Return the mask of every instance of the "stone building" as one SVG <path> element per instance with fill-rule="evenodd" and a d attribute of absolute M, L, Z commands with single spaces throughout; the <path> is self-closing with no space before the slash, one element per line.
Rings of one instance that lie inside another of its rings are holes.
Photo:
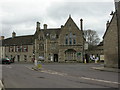
<path fill-rule="evenodd" d="M 33 57 L 33 52 L 32 54 L 33 50 L 33 35 L 23 36 L 16 36 L 16 34 L 14 31 L 12 34 L 12 37 L 2 40 L 2 47 L 0 47 L 2 49 L 1 56 L 2 58 L 7 57 L 11 58 L 15 58 L 15 60 L 19 62 L 20 61 L 25 61 L 26 62 L 32 59 L 30 58 Z"/>
<path fill-rule="evenodd" d="M 119 2 L 115 2 L 115 7 L 117 14 L 117 20 L 118 32 L 118 66 L 120 70 L 120 55 L 119 57 L 120 53 L 120 0 L 117 1 Z"/>
<path fill-rule="evenodd" d="M 42 29 L 41 30 L 40 24 L 41 23 L 37 22 L 36 29 L 36 31 L 34 35 L 20 36 L 16 36 L 16 33 L 14 32 L 12 33 L 12 37 L 5 39 L 2 40 L 2 45 L 1 47 L 5 49 L 3 51 L 5 52 L 3 56 L 14 57 L 16 61 L 31 61 L 33 57 L 34 58 L 37 60 L 38 60 L 40 56 L 45 58 L 44 61 L 47 62 L 60 62 L 75 61 L 79 62 L 83 60 L 83 51 L 85 39 L 84 41 L 83 36 L 83 30 L 80 30 L 71 17 L 70 15 L 65 25 L 61 25 L 61 28 L 47 28 L 47 24 L 44 24 L 44 28 Z M 82 24 L 82 19 L 80 23 Z M 82 28 L 82 25 L 81 26 Z"/>
<path fill-rule="evenodd" d="M 117 20 L 116 11 L 115 13 L 111 13 L 112 17 L 111 21 L 110 22 L 108 21 L 106 25 L 107 29 L 106 27 L 106 31 L 103 37 L 104 48 L 104 52 L 105 64 L 104 62 L 106 68 L 107 67 L 118 67 L 118 57 L 119 55 L 120 56 L 119 54 L 118 56 L 118 32 Z"/>

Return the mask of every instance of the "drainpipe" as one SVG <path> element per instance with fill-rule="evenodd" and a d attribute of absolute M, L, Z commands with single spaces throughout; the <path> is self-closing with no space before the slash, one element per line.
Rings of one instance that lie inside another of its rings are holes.
<path fill-rule="evenodd" d="M 83 25 L 83 19 L 80 19 L 80 28 L 82 32 L 83 40 L 83 51 L 82 56 L 83 62 L 84 64 L 84 58 L 85 54 L 84 45 L 85 41 L 84 43 L 84 38 Z"/>

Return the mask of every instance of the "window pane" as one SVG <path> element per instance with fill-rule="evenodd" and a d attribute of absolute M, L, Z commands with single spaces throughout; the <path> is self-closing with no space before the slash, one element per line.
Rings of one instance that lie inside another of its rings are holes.
<path fill-rule="evenodd" d="M 76 44 L 76 40 L 74 38 L 73 40 L 73 44 Z"/>
<path fill-rule="evenodd" d="M 69 42 L 69 44 L 72 45 L 72 39 L 70 37 Z"/>
<path fill-rule="evenodd" d="M 67 46 L 68 42 L 68 38 L 66 38 L 66 41 L 65 43 Z"/>

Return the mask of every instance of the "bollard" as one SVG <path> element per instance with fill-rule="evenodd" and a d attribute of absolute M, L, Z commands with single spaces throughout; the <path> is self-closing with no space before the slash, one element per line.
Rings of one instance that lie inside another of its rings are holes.
<path fill-rule="evenodd" d="M 95 60 L 95 63 L 97 63 L 97 60 Z"/>
<path fill-rule="evenodd" d="M 42 68 L 41 61 L 38 61 L 37 68 L 40 69 Z"/>
<path fill-rule="evenodd" d="M 84 62 L 86 65 L 86 58 Z"/>

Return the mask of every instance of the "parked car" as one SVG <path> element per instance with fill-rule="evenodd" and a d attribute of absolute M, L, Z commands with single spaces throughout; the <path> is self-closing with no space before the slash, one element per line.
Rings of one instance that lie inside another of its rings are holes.
<path fill-rule="evenodd" d="M 2 64 L 10 64 L 11 62 L 9 58 L 2 58 L 1 62 L 2 60 Z"/>
<path fill-rule="evenodd" d="M 11 63 L 14 63 L 14 58 L 12 58 L 10 59 Z"/>

